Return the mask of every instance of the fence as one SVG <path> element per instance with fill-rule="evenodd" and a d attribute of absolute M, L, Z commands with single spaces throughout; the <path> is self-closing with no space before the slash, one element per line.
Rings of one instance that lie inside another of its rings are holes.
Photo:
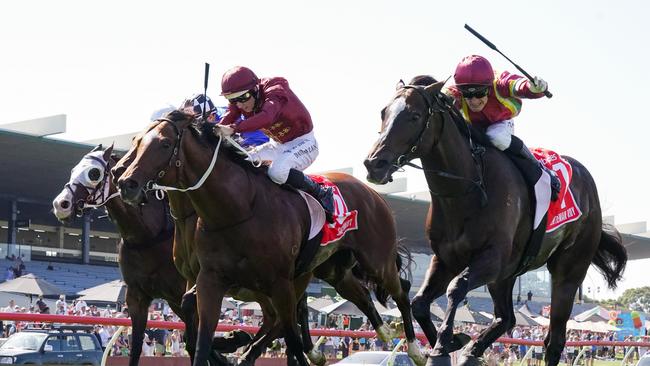
<path fill-rule="evenodd" d="M 43 314 L 21 313 L 6 313 L 0 312 L 0 320 L 52 323 L 58 323 L 119 326 L 104 354 L 104 364 L 113 343 L 124 329 L 131 326 L 131 320 L 127 318 L 115 318 Z M 578 365 L 579 360 L 584 356 L 585 351 L 584 346 L 605 346 L 630 347 L 620 365 L 624 365 L 636 347 L 650 348 L 650 342 L 593 341 L 573 341 L 566 342 L 566 346 L 583 347 L 574 361 L 573 365 Z M 310 335 L 324 337 L 329 336 L 357 338 L 361 337 L 370 338 L 377 336 L 374 331 L 333 330 L 328 329 L 310 329 Z M 185 330 L 184 323 L 180 322 L 160 321 L 149 320 L 146 328 L 173 329 Z M 544 342 L 501 337 L 496 342 L 513 345 L 542 346 Z M 215 330 L 225 332 L 240 329 L 250 333 L 256 333 L 260 327 L 219 324 Z M 520 362 L 524 366 L 524 361 L 531 356 L 532 346 Z M 421 341 L 426 342 L 426 337 L 421 333 L 415 334 Z M 317 343 L 322 342 L 322 337 Z"/>

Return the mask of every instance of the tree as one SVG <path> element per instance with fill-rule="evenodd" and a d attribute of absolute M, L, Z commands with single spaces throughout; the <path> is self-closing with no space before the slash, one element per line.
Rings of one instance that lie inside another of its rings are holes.
<path fill-rule="evenodd" d="M 628 309 L 646 312 L 650 312 L 650 286 L 643 287 L 630 289 L 625 290 L 623 294 L 619 297 L 618 302 Z"/>

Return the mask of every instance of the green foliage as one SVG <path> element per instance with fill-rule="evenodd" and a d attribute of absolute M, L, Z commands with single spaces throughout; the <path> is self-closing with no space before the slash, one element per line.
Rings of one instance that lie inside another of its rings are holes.
<path fill-rule="evenodd" d="M 645 312 L 650 312 L 650 286 L 643 287 L 630 289 L 625 290 L 623 294 L 618 298 L 618 302 L 624 307 L 631 310 L 635 310 Z"/>

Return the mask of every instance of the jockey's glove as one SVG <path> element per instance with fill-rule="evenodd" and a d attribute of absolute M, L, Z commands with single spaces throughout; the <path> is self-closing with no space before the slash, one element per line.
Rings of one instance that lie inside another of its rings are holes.
<path fill-rule="evenodd" d="M 214 135 L 219 136 L 228 137 L 233 135 L 235 131 L 233 130 L 235 129 L 228 125 L 224 125 L 218 124 L 213 128 Z"/>
<path fill-rule="evenodd" d="M 529 90 L 533 93 L 541 93 L 545 92 L 548 88 L 548 86 L 547 82 L 542 79 L 538 77 L 534 77 L 533 81 L 529 83 Z"/>

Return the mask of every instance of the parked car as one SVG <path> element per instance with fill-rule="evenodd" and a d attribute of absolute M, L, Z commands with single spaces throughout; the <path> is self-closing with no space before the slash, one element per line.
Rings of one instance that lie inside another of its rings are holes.
<path fill-rule="evenodd" d="M 19 364 L 50 365 L 55 364 L 78 365 L 94 365 L 99 366 L 101 362 L 103 351 L 98 339 L 94 334 L 86 332 L 88 327 L 65 328 L 37 330 L 24 330 L 10 336 L 0 348 L 0 364 Z"/>
<path fill-rule="evenodd" d="M 374 365 L 379 366 L 415 366 L 415 364 L 405 352 L 374 351 L 361 351 L 353 354 L 332 365 L 349 366 L 370 366 Z"/>

